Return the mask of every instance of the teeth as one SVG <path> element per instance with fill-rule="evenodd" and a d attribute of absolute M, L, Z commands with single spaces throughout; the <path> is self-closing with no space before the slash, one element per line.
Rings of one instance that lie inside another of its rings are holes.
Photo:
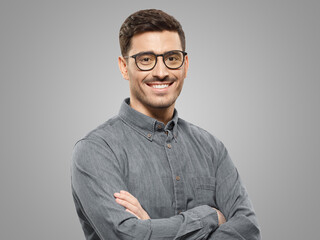
<path fill-rule="evenodd" d="M 160 85 L 152 85 L 153 89 L 154 88 L 160 89 L 165 88 L 169 86 L 168 84 L 164 84 Z"/>

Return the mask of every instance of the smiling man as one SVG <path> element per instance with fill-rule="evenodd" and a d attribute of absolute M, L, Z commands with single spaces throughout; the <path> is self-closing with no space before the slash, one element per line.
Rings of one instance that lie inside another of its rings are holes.
<path fill-rule="evenodd" d="M 174 105 L 182 89 L 189 65 L 188 55 L 185 51 L 185 36 L 180 24 L 176 19 L 160 10 L 141 10 L 128 17 L 121 27 L 119 37 L 122 56 L 118 59 L 119 67 L 124 79 L 129 80 L 130 98 L 125 99 L 118 114 L 88 134 L 75 145 L 72 164 L 72 191 L 78 215 L 87 239 L 253 239 L 260 239 L 260 233 L 252 206 L 245 189 L 224 145 L 216 138 L 204 130 L 179 118 Z"/>
<path fill-rule="evenodd" d="M 181 91 L 185 76 L 186 78 L 188 67 L 188 56 L 182 49 L 180 38 L 177 32 L 165 30 L 160 32 L 145 32 L 134 35 L 131 40 L 130 49 L 127 53 L 130 56 L 119 57 L 119 64 L 123 77 L 129 81 L 130 89 L 130 106 L 139 112 L 156 119 L 166 124 L 173 117 L 175 102 Z"/>

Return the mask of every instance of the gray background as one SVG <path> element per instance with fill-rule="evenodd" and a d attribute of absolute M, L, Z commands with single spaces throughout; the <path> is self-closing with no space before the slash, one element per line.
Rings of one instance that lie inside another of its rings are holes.
<path fill-rule="evenodd" d="M 0 0 L 0 62 L 1 86 L 0 90 L 1 122 L 0 182 L 1 190 L 0 219 L 0 239 L 84 239 L 73 204 L 70 187 L 70 164 L 72 149 L 75 142 L 89 131 L 117 113 L 122 100 L 129 94 L 127 81 L 123 80 L 117 66 L 117 58 L 120 53 L 117 36 L 121 24 L 128 15 L 137 10 L 148 8 L 160 8 L 175 16 L 183 25 L 187 38 L 187 49 L 190 60 L 189 74 L 181 96 L 177 103 L 177 108 L 181 117 L 206 129 L 224 142 L 238 168 L 252 200 L 262 229 L 263 239 L 315 239 L 318 235 L 320 197 L 318 183 L 320 137 L 319 50 L 320 36 L 319 32 L 320 8 L 319 1 L 283 1 L 279 0 L 265 1 L 97 1 L 30 1 Z"/>

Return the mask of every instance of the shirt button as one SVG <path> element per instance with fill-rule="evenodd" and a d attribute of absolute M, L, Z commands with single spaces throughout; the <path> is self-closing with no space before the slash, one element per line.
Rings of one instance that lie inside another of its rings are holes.
<path fill-rule="evenodd" d="M 150 133 L 146 135 L 148 136 L 146 137 L 151 138 L 152 134 L 151 135 Z"/>
<path fill-rule="evenodd" d="M 162 129 L 162 127 L 159 123 L 159 125 L 157 125 L 157 129 L 160 130 Z"/>
<path fill-rule="evenodd" d="M 180 180 L 180 176 L 176 176 L 176 180 L 179 181 Z"/>
<path fill-rule="evenodd" d="M 168 143 L 167 146 L 170 150 L 172 147 L 172 145 Z"/>

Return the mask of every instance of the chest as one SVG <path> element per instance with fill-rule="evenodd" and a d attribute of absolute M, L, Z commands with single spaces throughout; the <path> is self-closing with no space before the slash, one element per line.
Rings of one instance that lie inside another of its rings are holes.
<path fill-rule="evenodd" d="M 128 146 L 124 149 L 122 154 L 123 170 L 129 192 L 133 194 L 139 201 L 143 207 L 149 214 L 153 218 L 169 217 L 196 206 L 203 205 L 215 206 L 215 171 L 212 156 L 200 145 L 187 141 L 171 139 L 173 140 L 165 140 L 161 142 L 141 141 Z"/>

